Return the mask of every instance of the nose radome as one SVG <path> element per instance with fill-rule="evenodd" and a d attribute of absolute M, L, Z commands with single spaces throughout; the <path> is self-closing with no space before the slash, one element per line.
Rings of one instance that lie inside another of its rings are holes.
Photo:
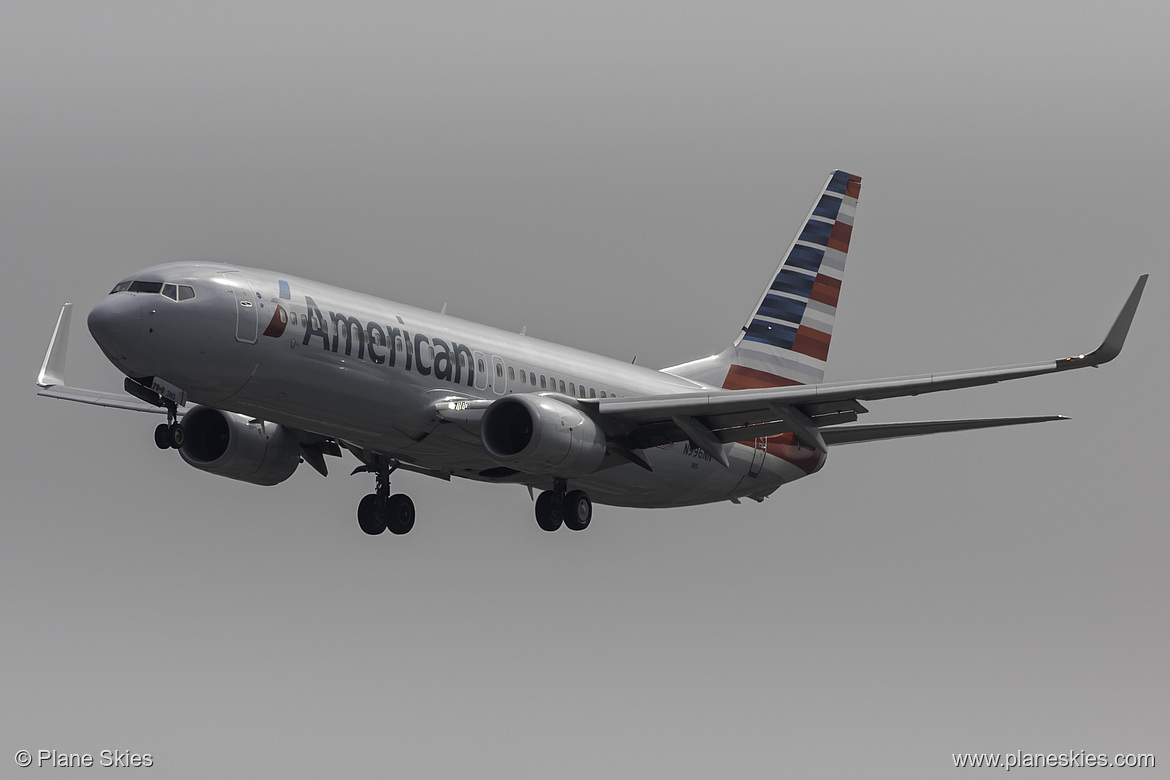
<path fill-rule="evenodd" d="M 132 358 L 139 344 L 142 318 L 141 305 L 137 295 L 116 293 L 102 300 L 90 312 L 87 323 L 91 335 L 111 360 L 123 363 Z"/>

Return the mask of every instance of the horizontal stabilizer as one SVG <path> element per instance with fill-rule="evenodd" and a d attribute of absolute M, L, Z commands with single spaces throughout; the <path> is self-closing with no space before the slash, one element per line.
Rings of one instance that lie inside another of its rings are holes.
<path fill-rule="evenodd" d="M 822 429 L 821 434 L 828 445 L 832 445 L 918 436 L 938 433 L 1027 424 L 1050 421 L 1072 419 L 1061 415 L 1050 416 L 933 421 L 846 426 Z"/>

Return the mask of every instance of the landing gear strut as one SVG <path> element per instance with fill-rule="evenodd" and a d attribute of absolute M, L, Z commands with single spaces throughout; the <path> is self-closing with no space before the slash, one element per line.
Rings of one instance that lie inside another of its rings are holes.
<path fill-rule="evenodd" d="M 542 530 L 551 532 L 560 528 L 562 524 L 567 528 L 574 531 L 584 530 L 590 524 L 592 512 L 592 504 L 586 493 L 579 490 L 567 491 L 566 479 L 555 478 L 553 490 L 541 492 L 536 501 L 535 512 L 538 525 Z"/>
<path fill-rule="evenodd" d="M 377 535 L 388 529 L 393 534 L 401 535 L 408 533 L 413 527 L 415 519 L 415 508 L 412 500 L 405 494 L 390 495 L 390 473 L 398 467 L 390 467 L 386 460 L 379 457 L 374 466 L 354 471 L 374 471 L 376 478 L 376 491 L 363 497 L 358 507 L 358 522 L 362 531 L 371 535 Z"/>

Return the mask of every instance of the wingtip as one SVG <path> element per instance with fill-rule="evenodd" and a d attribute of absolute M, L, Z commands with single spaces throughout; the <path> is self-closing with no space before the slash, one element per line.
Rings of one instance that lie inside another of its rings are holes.
<path fill-rule="evenodd" d="M 1095 366 L 1111 361 L 1119 355 L 1126 339 L 1147 281 L 1149 274 L 1144 274 L 1139 277 L 1115 321 L 1101 345 L 1095 350 L 1083 358 L 1085 363 Z"/>
<path fill-rule="evenodd" d="M 47 388 L 65 384 L 65 363 L 71 317 L 72 303 L 67 302 L 62 306 L 57 323 L 50 340 L 36 383 L 41 388 Z"/>

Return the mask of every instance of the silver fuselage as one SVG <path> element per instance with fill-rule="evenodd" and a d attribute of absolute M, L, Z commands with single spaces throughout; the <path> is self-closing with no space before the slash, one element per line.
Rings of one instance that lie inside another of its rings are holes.
<path fill-rule="evenodd" d="M 681 377 L 318 282 L 264 270 L 207 263 L 175 263 L 142 270 L 127 279 L 189 286 L 195 296 L 184 301 L 149 292 L 118 291 L 99 302 L 90 315 L 91 330 L 109 359 L 129 377 L 157 377 L 183 389 L 191 402 L 259 418 L 294 429 L 333 438 L 434 472 L 483 481 L 504 481 L 548 488 L 552 479 L 532 474 L 498 480 L 499 464 L 488 458 L 475 431 L 439 420 L 434 404 L 443 398 L 496 399 L 511 393 L 556 393 L 572 397 L 664 395 L 711 388 Z M 643 507 L 668 507 L 767 495 L 783 484 L 818 471 L 825 456 L 799 447 L 790 452 L 775 437 L 727 445 L 728 469 L 686 441 L 644 451 L 654 471 L 626 462 L 571 481 L 599 503 Z"/>

